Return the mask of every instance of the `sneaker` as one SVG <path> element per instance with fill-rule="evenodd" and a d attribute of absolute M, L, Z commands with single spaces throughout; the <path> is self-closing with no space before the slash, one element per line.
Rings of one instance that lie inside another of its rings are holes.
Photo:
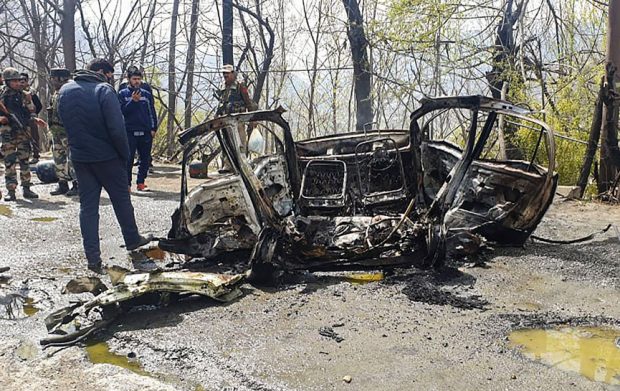
<path fill-rule="evenodd" d="M 137 190 L 140 191 L 146 191 L 148 188 L 145 183 L 139 183 L 141 184 L 137 184 Z"/>
<path fill-rule="evenodd" d="M 146 237 L 142 236 L 140 236 L 140 238 L 138 242 L 134 244 L 130 245 L 127 245 L 126 248 L 128 251 L 132 251 L 149 243 L 154 240 L 154 239 L 153 235 L 147 235 Z"/>

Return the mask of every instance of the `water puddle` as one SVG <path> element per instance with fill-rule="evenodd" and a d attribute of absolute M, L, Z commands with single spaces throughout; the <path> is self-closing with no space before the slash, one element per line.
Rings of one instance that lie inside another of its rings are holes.
<path fill-rule="evenodd" d="M 23 310 L 24 314 L 28 317 L 32 317 L 33 316 L 40 311 L 38 308 L 34 306 L 35 302 L 34 298 L 26 297 L 24 301 Z"/>
<path fill-rule="evenodd" d="M 364 284 L 384 280 L 384 272 L 378 272 L 376 273 L 356 273 L 347 275 L 345 278 L 346 281 L 355 284 Z"/>
<path fill-rule="evenodd" d="M 9 206 L 4 205 L 0 205 L 0 215 L 3 216 L 8 217 L 12 217 L 13 215 L 13 213 Z"/>
<path fill-rule="evenodd" d="M 32 218 L 31 221 L 37 222 L 41 222 L 46 223 L 53 222 L 59 219 L 55 217 L 38 217 L 36 218 Z"/>
<path fill-rule="evenodd" d="M 108 344 L 104 342 L 100 342 L 87 345 L 85 349 L 89 360 L 94 364 L 109 364 L 121 367 L 129 370 L 141 376 L 151 376 L 151 374 L 144 370 L 139 362 L 134 359 L 130 359 L 124 355 L 117 354 L 110 351 Z"/>
<path fill-rule="evenodd" d="M 620 329 L 592 327 L 561 327 L 553 329 L 525 329 L 513 331 L 509 336 L 510 346 L 522 349 L 523 354 L 527 357 L 566 371 L 576 372 L 591 380 L 614 385 L 620 385 Z"/>

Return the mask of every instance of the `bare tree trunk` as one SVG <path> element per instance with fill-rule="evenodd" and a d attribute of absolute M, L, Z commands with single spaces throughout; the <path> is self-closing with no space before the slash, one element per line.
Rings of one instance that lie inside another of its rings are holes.
<path fill-rule="evenodd" d="M 223 63 L 232 65 L 234 60 L 233 55 L 233 4 L 232 0 L 223 0 L 222 5 L 222 49 Z"/>
<path fill-rule="evenodd" d="M 609 0 L 607 40 L 607 86 L 612 95 L 608 93 L 603 112 L 604 120 L 601 132 L 601 151 L 599 177 L 598 189 L 600 193 L 606 192 L 611 186 L 615 179 L 617 172 L 620 167 L 620 151 L 618 145 L 617 131 L 618 119 L 618 105 L 615 99 L 615 88 L 616 82 L 620 81 L 620 76 L 617 71 L 620 66 L 620 48 L 617 43 L 620 39 L 620 0 Z"/>
<path fill-rule="evenodd" d="M 507 0 L 502 19 L 497 29 L 497 34 L 495 44 L 495 54 L 492 69 L 487 75 L 488 80 L 493 98 L 498 99 L 502 99 L 502 92 L 506 84 L 506 94 L 508 94 L 509 88 L 509 82 L 507 74 L 515 60 L 517 49 L 514 37 L 514 27 L 518 20 L 523 8 L 523 2 L 518 3 L 513 11 L 514 0 Z M 505 146 L 503 147 L 509 159 L 523 159 L 522 153 L 513 142 L 514 130 L 512 126 L 504 126 L 504 138 Z"/>
<path fill-rule="evenodd" d="M 75 20 L 76 0 L 63 0 L 63 16 L 61 24 L 62 42 L 65 66 L 68 70 L 74 71 L 76 68 L 76 52 L 75 29 Z"/>
<path fill-rule="evenodd" d="M 596 102 L 594 114 L 589 137 L 587 148 L 577 185 L 580 189 L 579 194 L 579 198 L 582 198 L 586 187 L 588 178 L 590 174 L 592 165 L 596 152 L 600 135 L 602 123 L 604 92 L 604 80 L 601 80 L 601 84 Z"/>
<path fill-rule="evenodd" d="M 499 156 L 500 160 L 507 160 L 506 142 L 505 133 L 506 126 L 505 115 L 501 114 L 499 115 L 498 132 Z M 506 81 L 502 86 L 501 95 L 501 99 L 505 101 L 508 89 L 508 84 Z"/>
<path fill-rule="evenodd" d="M 148 47 L 149 37 L 150 32 L 151 34 L 151 26 L 154 19 L 157 7 L 157 0 L 153 0 L 153 2 L 149 4 L 151 8 L 149 14 L 146 28 L 144 31 L 144 41 L 143 46 L 141 51 L 139 64 L 143 65 L 145 60 Z"/>
<path fill-rule="evenodd" d="M 167 131 L 167 155 L 171 157 L 174 152 L 175 138 L 175 125 L 176 103 L 176 70 L 175 66 L 176 52 L 176 43 L 177 27 L 179 4 L 180 0 L 173 0 L 173 6 L 171 18 L 169 53 L 168 60 L 168 108 Z"/>
<path fill-rule="evenodd" d="M 199 9 L 199 0 L 192 0 L 192 6 L 190 22 L 190 32 L 186 64 L 187 82 L 185 100 L 185 120 L 184 124 L 185 128 L 191 127 L 192 117 L 192 99 L 194 84 L 194 71 L 195 63 L 196 41 L 196 37 L 198 25 Z"/>
<path fill-rule="evenodd" d="M 43 18 L 47 16 L 45 10 L 41 11 L 34 0 L 30 0 L 28 5 L 26 0 L 20 0 L 20 4 L 26 18 L 26 24 L 34 46 L 34 59 L 36 67 L 36 75 L 38 94 L 43 103 L 47 103 L 47 79 L 48 69 L 46 61 L 46 50 L 47 40 L 46 23 L 43 22 Z M 46 113 L 42 113 L 43 118 L 47 119 Z"/>
<path fill-rule="evenodd" d="M 357 0 L 343 0 L 348 20 L 348 36 L 350 44 L 354 70 L 354 77 L 355 95 L 357 108 L 356 113 L 357 113 L 356 130 L 363 130 L 365 124 L 372 122 L 374 117 L 372 105 L 371 86 L 371 76 L 372 72 L 369 65 L 368 56 L 368 42 L 366 38 L 363 26 L 363 19 Z"/>
<path fill-rule="evenodd" d="M 308 102 L 308 133 L 307 137 L 310 138 L 317 135 L 315 112 L 315 96 L 317 87 L 316 85 L 318 73 L 317 68 L 318 63 L 321 38 L 322 22 L 323 20 L 322 1 L 320 0 L 317 6 L 318 14 L 316 18 L 316 30 L 314 33 L 310 24 L 310 17 L 307 10 L 306 2 L 302 0 L 303 11 L 305 21 L 313 46 L 313 54 L 311 71 L 309 69 L 310 77 L 310 82 Z"/>

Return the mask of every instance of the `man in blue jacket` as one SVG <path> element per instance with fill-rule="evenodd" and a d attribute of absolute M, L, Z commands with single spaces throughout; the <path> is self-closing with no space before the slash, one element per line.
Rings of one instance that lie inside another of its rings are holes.
<path fill-rule="evenodd" d="M 137 150 L 140 164 L 138 168 L 137 185 L 137 189 L 140 191 L 146 190 L 145 180 L 147 176 L 151 160 L 151 152 L 153 140 L 157 127 L 157 117 L 154 105 L 154 99 L 151 90 L 142 87 L 142 73 L 137 67 L 133 67 L 128 74 L 128 85 L 119 92 L 119 98 L 125 121 L 129 146 L 130 157 L 133 157 Z M 129 159 L 127 168 L 129 185 L 131 187 L 133 159 Z"/>
<path fill-rule="evenodd" d="M 138 231 L 127 185 L 126 167 L 130 158 L 126 131 L 116 92 L 110 84 L 114 69 L 108 61 L 103 59 L 94 59 L 88 66 L 88 70 L 76 72 L 73 81 L 66 84 L 60 89 L 58 99 L 58 114 L 66 130 L 75 173 L 80 184 L 79 191 L 80 203 L 80 224 L 85 254 L 88 261 L 88 268 L 101 274 L 101 255 L 99 237 L 99 201 L 102 187 L 108 193 L 121 229 L 127 249 L 132 250 L 148 243 L 151 239 L 141 236 Z"/>

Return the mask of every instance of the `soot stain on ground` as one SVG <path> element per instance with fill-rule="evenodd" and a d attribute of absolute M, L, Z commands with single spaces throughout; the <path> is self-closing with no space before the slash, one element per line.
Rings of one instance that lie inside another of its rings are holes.
<path fill-rule="evenodd" d="M 441 270 L 408 270 L 398 271 L 386 278 L 385 283 L 390 284 L 398 283 L 404 285 L 402 291 L 411 301 L 424 303 L 433 305 L 448 306 L 461 309 L 472 310 L 476 309 L 481 310 L 486 310 L 489 302 L 478 295 L 460 295 L 452 291 L 461 288 L 468 288 L 474 286 L 476 279 L 472 276 L 462 272 L 455 268 L 451 267 L 447 267 Z"/>

